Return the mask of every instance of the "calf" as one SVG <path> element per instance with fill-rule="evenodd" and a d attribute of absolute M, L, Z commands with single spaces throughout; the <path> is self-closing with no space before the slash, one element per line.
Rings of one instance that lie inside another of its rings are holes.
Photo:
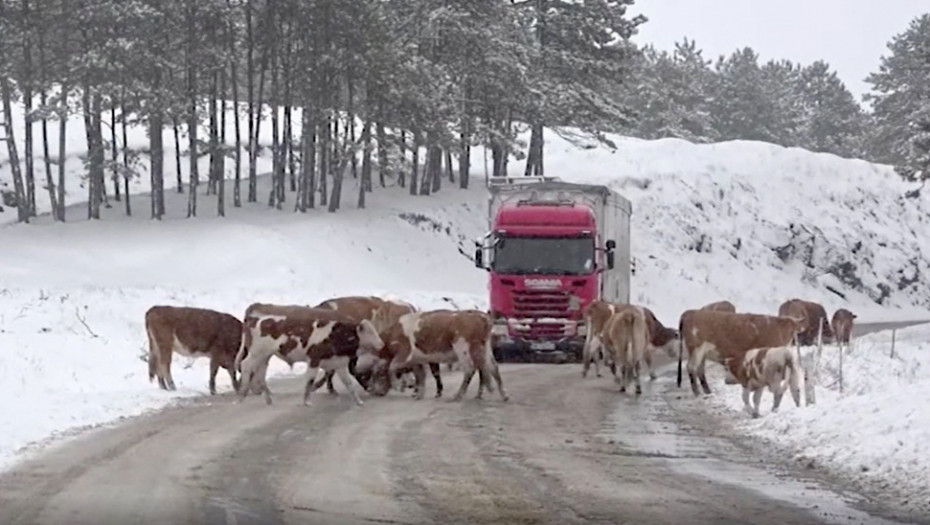
<path fill-rule="evenodd" d="M 408 303 L 395 300 L 388 300 L 372 296 L 348 296 L 326 300 L 314 308 L 330 309 L 340 312 L 359 322 L 364 319 L 368 319 L 380 333 L 396 322 L 402 315 L 417 311 L 416 307 Z M 371 374 L 372 361 L 365 362 L 360 369 L 356 358 L 350 362 L 350 371 L 363 386 L 367 389 Z M 439 366 L 435 363 L 429 363 L 429 367 L 437 387 L 436 397 L 441 397 L 443 389 Z M 330 370 L 321 381 L 326 380 L 328 391 L 335 393 L 332 381 L 334 372 Z M 408 368 L 398 371 L 399 377 L 414 370 Z M 316 384 L 314 389 L 322 385 Z"/>
<path fill-rule="evenodd" d="M 754 348 L 739 356 L 727 357 L 724 361 L 725 366 L 743 388 L 743 399 L 746 411 L 756 418 L 760 417 L 759 407 L 764 390 L 767 386 L 774 396 L 772 412 L 777 412 L 785 390 L 785 382 L 789 384 L 792 397 L 799 408 L 800 406 L 800 384 L 802 372 L 796 347 L 780 346 L 778 347 Z M 751 392 L 753 396 L 753 405 L 751 408 L 748 400 Z"/>
<path fill-rule="evenodd" d="M 682 355 L 688 353 L 687 368 L 692 389 L 695 396 L 699 395 L 695 374 L 699 377 L 701 386 L 707 396 L 711 393 L 704 371 L 706 359 L 710 359 L 722 364 L 726 358 L 739 357 L 751 349 L 768 347 L 787 346 L 793 343 L 802 326 L 799 319 L 788 317 L 779 317 L 755 314 L 721 312 L 701 310 L 687 310 L 681 316 L 679 330 L 681 337 L 679 351 L 677 384 L 680 388 L 682 381 Z"/>
<path fill-rule="evenodd" d="M 646 317 L 642 308 L 634 306 L 620 306 L 608 320 L 604 328 L 603 335 L 605 343 L 613 355 L 614 363 L 619 365 L 621 372 L 620 378 L 614 372 L 615 380 L 621 385 L 620 391 L 625 392 L 628 384 L 635 380 L 635 391 L 637 395 L 642 393 L 639 377 L 640 366 L 647 352 L 647 335 L 648 331 Z"/>
<path fill-rule="evenodd" d="M 396 386 L 396 372 L 402 368 L 424 363 L 448 363 L 458 361 L 463 368 L 463 381 L 453 400 L 458 401 L 463 397 L 476 370 L 480 372 L 479 399 L 484 386 L 493 392 L 492 377 L 496 380 L 502 400 L 507 401 L 498 366 L 494 358 L 491 345 L 492 319 L 487 313 L 475 310 L 454 311 L 450 310 L 437 310 L 428 312 L 415 312 L 406 314 L 383 333 L 384 347 L 379 355 L 380 359 L 373 372 L 373 381 L 377 382 L 375 392 L 384 395 L 391 386 Z M 422 398 L 424 373 L 421 367 L 416 367 L 418 389 L 417 398 Z"/>
<path fill-rule="evenodd" d="M 177 390 L 171 374 L 172 353 L 176 352 L 181 355 L 193 358 L 200 357 L 210 357 L 209 388 L 211 395 L 216 394 L 215 379 L 219 366 L 225 368 L 229 373 L 234 389 L 238 389 L 239 384 L 236 375 L 235 357 L 239 346 L 242 323 L 232 315 L 211 310 L 198 308 L 165 306 L 153 306 L 145 313 L 145 323 L 149 346 L 148 366 L 150 382 L 157 376 L 159 387 L 165 390 Z"/>
<path fill-rule="evenodd" d="M 348 370 L 349 359 L 371 352 L 378 352 L 384 345 L 371 322 L 367 320 L 356 322 L 344 314 L 331 310 L 289 306 L 278 309 L 276 313 L 263 313 L 261 308 L 255 308 L 256 313 L 244 323 L 244 343 L 247 347 L 246 357 L 242 362 L 242 380 L 240 386 L 240 396 L 244 398 L 254 378 L 262 382 L 267 404 L 272 404 L 270 392 L 262 375 L 267 369 L 267 364 L 272 355 L 279 353 L 290 362 L 308 361 L 307 378 L 303 397 L 304 404 L 309 405 L 310 395 L 315 388 L 314 380 L 319 368 L 334 370 L 359 405 L 362 401 Z"/>
<path fill-rule="evenodd" d="M 818 303 L 796 299 L 791 299 L 781 304 L 778 310 L 778 315 L 800 319 L 802 324 L 801 331 L 798 335 L 798 344 L 805 346 L 816 344 L 821 324 L 823 328 L 822 336 L 824 345 L 833 341 L 833 333 L 825 309 Z"/>
<path fill-rule="evenodd" d="M 702 307 L 700 310 L 725 312 L 736 313 L 736 309 L 734 304 L 729 301 L 724 300 L 708 304 Z"/>
<path fill-rule="evenodd" d="M 858 317 L 850 311 L 842 308 L 836 311 L 833 316 L 831 322 L 831 326 L 835 339 L 838 344 L 848 346 L 855 319 Z"/>
<path fill-rule="evenodd" d="M 241 363 L 248 354 L 252 338 L 252 329 L 260 317 L 272 315 L 285 316 L 289 313 L 301 311 L 306 306 L 294 305 L 281 305 L 261 303 L 254 303 L 248 306 L 243 317 L 240 345 L 235 360 L 235 368 L 241 373 Z M 265 380 L 267 372 L 267 360 L 254 376 L 251 388 L 253 392 L 257 394 L 263 392 L 267 387 Z M 295 362 L 280 352 L 276 351 L 272 354 L 284 361 L 292 368 Z"/>

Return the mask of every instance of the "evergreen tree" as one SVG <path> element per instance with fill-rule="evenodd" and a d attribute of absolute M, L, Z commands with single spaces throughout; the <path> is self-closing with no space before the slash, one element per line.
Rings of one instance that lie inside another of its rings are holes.
<path fill-rule="evenodd" d="M 930 57 L 930 13 L 914 18 L 903 33 L 895 36 L 888 45 L 891 54 L 882 58 L 879 70 L 866 78 L 876 93 L 866 97 L 872 102 L 876 127 L 872 152 L 875 157 L 884 162 L 894 164 L 904 177 L 916 180 L 930 180 Z"/>

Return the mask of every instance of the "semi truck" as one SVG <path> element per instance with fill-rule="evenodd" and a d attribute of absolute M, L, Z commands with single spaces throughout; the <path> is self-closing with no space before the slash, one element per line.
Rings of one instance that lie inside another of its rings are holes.
<path fill-rule="evenodd" d="M 629 304 L 631 271 L 630 234 L 631 202 L 607 186 L 571 183 L 549 176 L 530 177 L 493 177 L 488 179 L 488 231 L 476 241 L 475 266 L 488 271 L 489 310 L 494 322 L 492 341 L 495 356 L 500 362 L 580 362 L 586 334 L 583 312 L 587 305 L 598 299 Z"/>

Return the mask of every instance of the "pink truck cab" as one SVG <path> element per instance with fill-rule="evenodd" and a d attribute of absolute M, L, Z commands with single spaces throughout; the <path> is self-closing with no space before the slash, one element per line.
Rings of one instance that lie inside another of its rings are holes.
<path fill-rule="evenodd" d="M 489 180 L 489 230 L 477 243 L 475 265 L 488 271 L 489 309 L 495 321 L 493 340 L 495 356 L 502 361 L 580 360 L 586 333 L 582 312 L 591 301 L 602 298 L 614 302 L 629 302 L 630 284 L 630 202 L 605 186 L 567 183 L 552 177 L 500 177 Z"/>

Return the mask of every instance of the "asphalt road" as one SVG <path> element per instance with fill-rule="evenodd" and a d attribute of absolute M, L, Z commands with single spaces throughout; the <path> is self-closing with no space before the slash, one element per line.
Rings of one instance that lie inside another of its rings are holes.
<path fill-rule="evenodd" d="M 417 401 L 395 391 L 384 398 L 366 397 L 366 405 L 357 408 L 346 393 L 336 396 L 318 390 L 310 407 L 299 406 L 300 383 L 293 379 L 273 383 L 276 404 L 267 407 L 257 396 L 237 405 L 230 394 L 200 399 L 90 433 L 60 445 L 0 476 L 0 524 L 216 523 L 233 525 L 311 523 L 523 523 L 753 523 L 757 524 L 882 523 L 877 519 L 849 508 L 831 492 L 819 490 L 808 481 L 773 476 L 756 458 L 705 429 L 719 426 L 699 413 L 695 400 L 674 387 L 672 368 L 666 368 L 658 381 L 646 384 L 642 399 L 619 394 L 610 377 L 581 379 L 579 365 L 503 364 L 503 376 L 511 401 L 503 404 L 495 394 L 476 402 L 474 382 L 464 402 L 433 398 L 431 377 L 426 400 Z M 456 391 L 461 374 L 443 370 L 448 392 Z"/>

